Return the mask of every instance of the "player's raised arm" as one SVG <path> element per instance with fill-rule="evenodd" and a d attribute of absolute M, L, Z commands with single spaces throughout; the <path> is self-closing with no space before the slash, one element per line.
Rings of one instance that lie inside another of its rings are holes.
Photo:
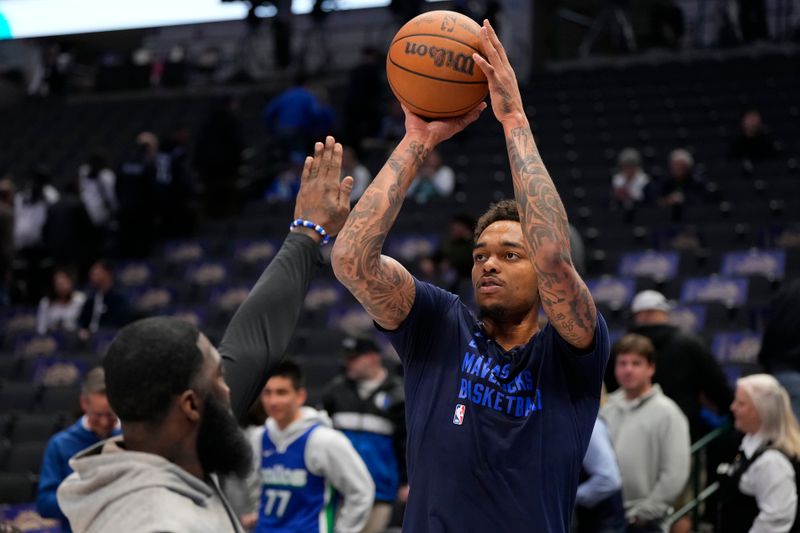
<path fill-rule="evenodd" d="M 435 146 L 459 132 L 476 119 L 487 106 L 484 102 L 465 115 L 450 119 L 427 122 L 404 108 L 406 115 L 406 134 L 379 173 L 364 193 L 350 214 L 333 247 L 331 259 L 333 269 L 338 279 L 355 297 L 375 321 L 385 329 L 394 330 L 404 321 L 411 309 L 416 294 L 412 276 L 399 262 L 381 254 L 383 243 L 400 210 L 404 199 L 421 163 Z"/>
<path fill-rule="evenodd" d="M 525 113 L 515 74 L 502 45 L 490 24 L 486 20 L 480 32 L 486 59 L 476 54 L 472 56 L 488 78 L 493 112 L 502 125 L 506 139 L 516 198 L 519 205 L 523 234 L 531 250 L 538 281 L 540 298 L 547 316 L 562 337 L 575 347 L 586 348 L 592 345 L 596 321 L 596 309 L 589 291 L 572 264 L 570 252 L 568 219 L 563 204 L 540 156 Z"/>

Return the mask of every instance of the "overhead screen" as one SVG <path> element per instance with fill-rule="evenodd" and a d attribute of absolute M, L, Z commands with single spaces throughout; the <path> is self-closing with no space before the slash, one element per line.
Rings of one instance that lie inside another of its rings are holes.
<path fill-rule="evenodd" d="M 108 31 L 235 20 L 243 20 L 248 10 L 245 2 L 222 2 L 218 0 L 0 0 L 0 39 L 12 39 Z M 336 7 L 340 10 L 388 6 L 390 0 L 337 0 Z M 292 7 L 293 13 L 302 14 L 310 12 L 314 0 L 293 0 Z M 259 15 L 270 16 L 272 8 L 264 7 Z"/>

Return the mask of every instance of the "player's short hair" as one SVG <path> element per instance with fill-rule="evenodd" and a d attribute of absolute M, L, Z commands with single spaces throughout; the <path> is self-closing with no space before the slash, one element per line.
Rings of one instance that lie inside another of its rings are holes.
<path fill-rule="evenodd" d="M 290 360 L 285 360 L 273 367 L 269 374 L 269 378 L 276 377 L 282 377 L 287 378 L 292 382 L 292 386 L 297 390 L 306 388 L 305 376 L 301 367 L 296 363 Z"/>
<path fill-rule="evenodd" d="M 614 343 L 612 350 L 613 355 L 634 353 L 645 357 L 650 365 L 654 365 L 656 361 L 656 355 L 654 346 L 648 337 L 637 334 L 626 334 Z"/>
<path fill-rule="evenodd" d="M 476 242 L 479 240 L 480 236 L 486 228 L 494 222 L 503 221 L 509 221 L 520 222 L 519 207 L 515 199 L 505 199 L 491 204 L 487 211 L 480 217 L 474 231 L 474 238 Z"/>
<path fill-rule="evenodd" d="M 203 366 L 203 355 L 198 345 L 199 332 L 196 327 L 184 321 L 169 317 L 154 317 L 139 320 L 121 329 L 111 344 L 103 363 L 105 373 L 108 399 L 112 408 L 123 422 L 137 422 L 160 423 L 168 411 L 174 397 L 191 388 L 194 380 Z"/>
<path fill-rule="evenodd" d="M 102 367 L 96 367 L 88 372 L 83 381 L 81 388 L 81 394 L 85 395 L 92 394 L 106 394 L 105 374 Z"/>

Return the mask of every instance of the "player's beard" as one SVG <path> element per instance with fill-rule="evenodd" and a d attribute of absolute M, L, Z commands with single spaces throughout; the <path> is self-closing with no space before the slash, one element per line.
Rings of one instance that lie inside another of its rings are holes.
<path fill-rule="evenodd" d="M 220 475 L 233 474 L 244 478 L 252 468 L 252 449 L 245 435 L 239 426 L 232 412 L 219 400 L 210 393 L 205 400 L 204 415 L 199 427 L 197 440 L 198 456 L 201 465 L 206 473 L 214 473 Z"/>
<path fill-rule="evenodd" d="M 487 305 L 479 307 L 479 314 L 478 316 L 480 320 L 489 320 L 497 324 L 504 323 L 519 323 L 529 311 L 525 310 L 515 310 L 503 305 L 496 304 L 492 305 Z"/>

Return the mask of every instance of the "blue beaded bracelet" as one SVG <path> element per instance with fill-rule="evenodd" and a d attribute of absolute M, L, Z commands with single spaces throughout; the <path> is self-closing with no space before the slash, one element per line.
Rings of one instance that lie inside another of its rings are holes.
<path fill-rule="evenodd" d="M 322 238 L 322 244 L 327 244 L 329 241 L 329 236 L 325 230 L 319 225 L 311 221 L 299 218 L 293 221 L 290 225 L 290 229 L 301 226 L 312 229 L 319 234 Z"/>

